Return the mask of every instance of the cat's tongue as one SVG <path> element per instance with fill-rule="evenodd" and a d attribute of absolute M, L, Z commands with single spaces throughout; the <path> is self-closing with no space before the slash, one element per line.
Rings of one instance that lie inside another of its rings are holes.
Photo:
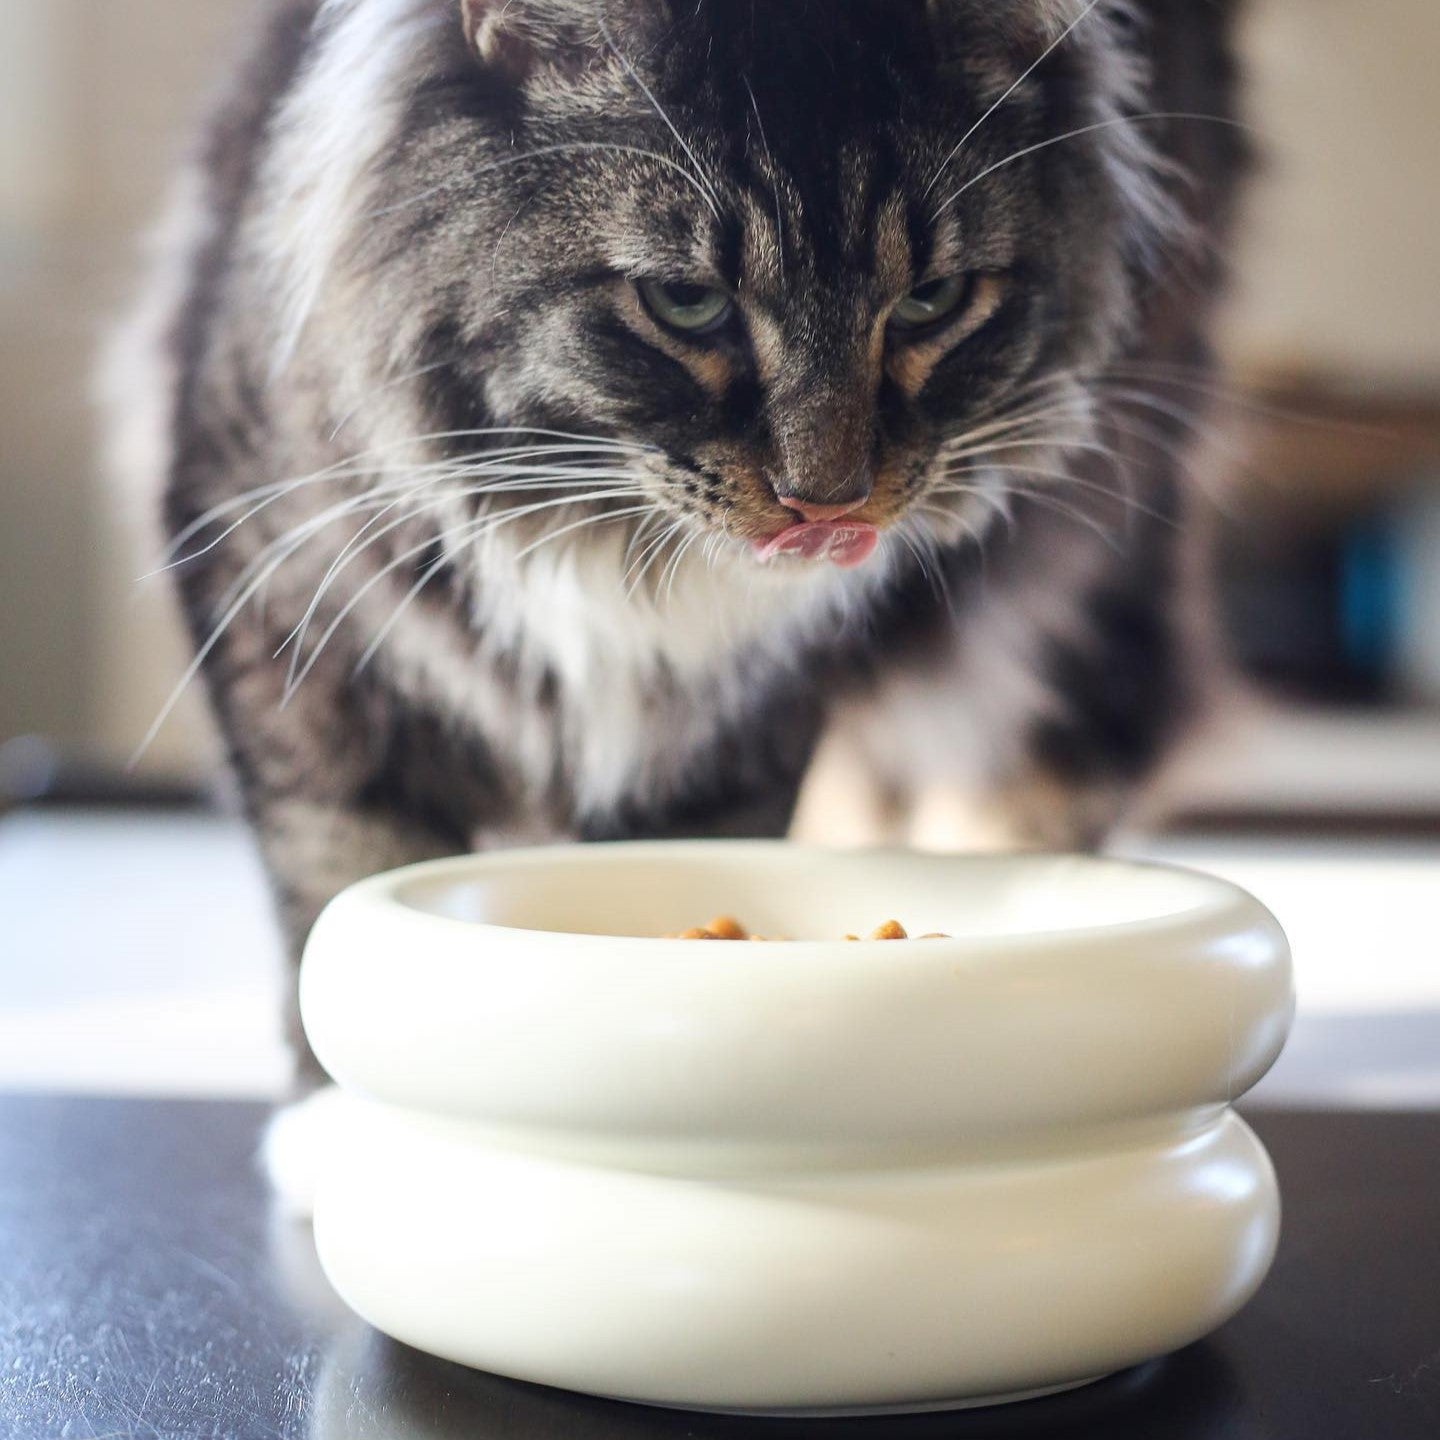
<path fill-rule="evenodd" d="M 843 520 L 821 521 L 795 525 L 756 547 L 759 558 L 767 561 L 781 556 L 811 560 L 823 560 L 842 568 L 853 568 L 865 562 L 873 553 L 879 541 L 879 530 L 869 523 Z"/>

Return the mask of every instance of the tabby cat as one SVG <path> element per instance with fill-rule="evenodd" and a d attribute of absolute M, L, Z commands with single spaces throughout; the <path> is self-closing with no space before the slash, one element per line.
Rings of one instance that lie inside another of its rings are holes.
<path fill-rule="evenodd" d="M 1194 653 L 1185 618 L 1188 455 L 1209 363 L 1206 332 L 1243 157 L 1225 0 L 272 0 L 258 40 L 181 186 L 149 304 L 130 422 L 144 421 L 196 654 L 296 952 L 319 909 L 342 885 L 385 867 L 463 850 L 541 841 L 784 833 L 821 738 L 843 731 L 896 798 L 928 780 L 970 786 L 1032 842 L 1089 846 L 1103 836 L 1186 715 Z"/>

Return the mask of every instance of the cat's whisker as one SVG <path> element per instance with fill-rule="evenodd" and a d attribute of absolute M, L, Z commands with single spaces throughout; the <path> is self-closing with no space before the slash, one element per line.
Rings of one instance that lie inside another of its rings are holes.
<path fill-rule="evenodd" d="M 1224 457 L 1229 465 L 1241 471 L 1248 469 L 1240 448 L 1222 440 L 1220 429 L 1202 414 L 1147 391 L 1121 387 L 1109 382 L 1100 382 L 1107 385 L 1107 395 L 1123 404 L 1135 405 L 1171 420 L 1184 429 L 1187 434 L 1209 446 Z M 1130 417 L 1129 422 L 1138 438 L 1148 441 L 1169 458 L 1182 464 L 1191 447 L 1178 439 L 1171 439 L 1160 430 Z"/>
<path fill-rule="evenodd" d="M 602 14 L 597 19 L 599 33 L 628 76 L 644 95 L 651 106 L 672 134 L 693 167 L 693 178 L 705 195 L 713 217 L 719 222 L 723 216 L 719 195 L 694 150 L 654 94 L 616 43 Z"/>
<path fill-rule="evenodd" d="M 633 484 L 635 477 L 627 472 L 588 471 L 578 467 L 564 471 L 562 475 L 584 478 L 564 478 L 552 470 L 522 472 L 527 478 L 494 483 L 484 487 L 485 492 L 498 495 L 528 491 L 590 488 L 602 479 L 613 478 L 617 484 Z M 398 494 L 397 503 L 450 480 L 474 478 L 475 467 L 439 467 L 427 478 L 421 481 L 410 475 L 388 480 L 323 512 L 332 518 L 380 496 Z M 251 509 L 204 546 L 174 560 L 150 575 L 157 575 L 192 562 L 211 552 L 264 510 L 290 492 L 292 487 L 288 485 L 283 494 L 277 494 Z"/>
<path fill-rule="evenodd" d="M 228 605 L 235 591 L 244 587 L 253 567 L 264 564 L 266 555 L 273 549 L 285 544 L 293 537 L 302 541 L 320 533 L 331 524 L 343 519 L 348 515 L 379 506 L 383 507 L 382 513 L 394 508 L 395 504 L 418 497 L 418 489 L 404 490 L 397 500 L 386 502 L 383 497 L 394 492 L 394 486 L 368 491 L 329 507 L 269 541 L 242 571 L 238 578 L 219 600 L 217 608 L 223 611 Z M 576 488 L 593 488 L 586 482 L 575 481 Z"/>
<path fill-rule="evenodd" d="M 694 529 L 679 547 L 669 569 L 668 584 L 664 586 L 667 606 L 673 601 L 674 587 L 680 573 L 682 563 L 687 553 L 701 537 L 703 532 Z"/>
<path fill-rule="evenodd" d="M 267 564 L 269 559 L 277 550 L 286 549 L 286 558 L 293 554 L 306 542 L 321 534 L 326 528 L 350 515 L 381 507 L 386 503 L 381 499 L 361 496 L 354 498 L 288 528 L 266 542 L 247 562 L 216 603 L 214 613 L 223 613 L 238 593 L 245 588 L 251 575 Z"/>
<path fill-rule="evenodd" d="M 1098 385 L 1105 386 L 1113 375 L 1132 382 L 1150 382 L 1165 388 L 1186 389 L 1252 416 L 1320 430 L 1346 434 L 1367 435 L 1380 439 L 1393 439 L 1393 432 L 1384 426 L 1349 420 L 1337 420 L 1259 399 L 1235 384 L 1228 383 L 1205 365 L 1155 361 L 1142 363 L 1118 362 L 1102 368 L 1095 378 Z"/>
<path fill-rule="evenodd" d="M 1007 486 L 1011 495 L 1056 513 L 1088 530 L 1099 538 L 1115 554 L 1123 556 L 1125 552 L 1123 546 L 1113 531 L 1094 516 L 1076 506 L 1068 504 L 1051 489 L 1018 485 L 1010 481 Z"/>
<path fill-rule="evenodd" d="M 1057 448 L 1073 445 L 1082 439 L 1079 434 L 1057 435 L 1053 427 L 1056 421 L 1072 420 L 1077 417 L 1059 412 L 1049 412 L 1031 417 L 1020 423 L 997 428 L 987 434 L 965 437 L 943 448 L 939 453 L 938 460 L 942 463 L 968 458 L 1004 444 L 1014 447 L 1029 446 L 1042 446 Z"/>
<path fill-rule="evenodd" d="M 656 552 L 649 557 L 649 564 L 661 566 L 662 574 L 668 563 L 666 556 L 671 547 L 681 543 L 695 523 L 694 517 L 682 512 L 674 517 L 666 528 Z M 651 596 L 652 600 L 658 598 L 659 581 L 657 580 Z"/>
<path fill-rule="evenodd" d="M 633 599 L 647 574 L 671 542 L 685 531 L 690 522 L 684 515 L 672 519 L 667 527 L 661 532 L 656 541 L 651 543 L 642 554 L 638 571 L 626 592 L 627 601 Z"/>
<path fill-rule="evenodd" d="M 1070 473 L 995 462 L 950 473 L 933 485 L 927 493 L 932 496 L 986 497 L 990 493 L 985 486 L 968 483 L 965 477 L 982 477 L 988 479 L 1009 475 L 1023 475 L 1053 481 L 1057 486 L 1072 487 L 1100 495 L 1108 499 L 1120 498 L 1117 493 L 1099 484 L 1074 477 Z M 1014 487 L 1007 482 L 1002 482 L 1005 493 L 1014 493 Z"/>
<path fill-rule="evenodd" d="M 949 455 L 968 448 L 972 448 L 993 438 L 999 438 L 1039 427 L 1048 425 L 1051 420 L 1063 416 L 1067 413 L 1051 404 L 979 426 L 972 427 L 948 440 L 940 449 L 941 456 Z"/>
<path fill-rule="evenodd" d="M 657 556 L 662 553 L 666 543 L 682 526 L 682 521 L 672 520 L 653 540 L 648 543 L 622 577 L 622 584 L 626 583 L 625 598 L 627 602 L 633 600 Z"/>
<path fill-rule="evenodd" d="M 695 532 L 688 527 L 677 536 L 672 554 L 662 569 L 655 588 L 655 597 L 658 601 L 663 599 L 668 604 L 669 585 L 673 584 L 673 576 L 685 551 L 689 547 Z"/>
<path fill-rule="evenodd" d="M 1008 450 L 1040 450 L 1060 448 L 1060 443 L 1051 431 L 1037 427 L 1029 431 L 1021 430 L 1010 433 L 1015 438 L 984 441 L 967 447 L 951 449 L 937 458 L 937 465 L 948 466 L 969 461 L 988 454 Z"/>
<path fill-rule="evenodd" d="M 914 557 L 921 572 L 937 599 L 949 608 L 953 606 L 953 598 L 938 547 L 930 536 L 907 514 L 895 528 L 895 534 Z M 961 520 L 962 527 L 973 536 L 973 531 Z"/>
<path fill-rule="evenodd" d="M 1127 416 L 1117 406 L 1110 409 L 1106 425 L 1119 435 L 1159 457 L 1162 462 L 1173 466 L 1176 473 L 1187 481 L 1194 491 L 1219 513 L 1226 513 L 1223 497 L 1206 484 L 1204 476 L 1194 465 L 1194 444 L 1183 438 L 1169 435 L 1157 426 L 1133 416 Z M 1240 455 L 1231 453 L 1197 417 L 1187 420 L 1177 414 L 1171 418 L 1183 426 L 1191 440 L 1201 440 L 1227 455 L 1228 462 L 1239 471 L 1244 470 Z M 1129 467 L 1117 466 L 1121 473 L 1129 476 Z"/>
<path fill-rule="evenodd" d="M 522 560 L 544 547 L 565 536 L 585 528 L 651 513 L 653 506 L 646 504 L 626 508 L 616 511 L 605 511 L 587 516 L 548 532 L 519 550 L 514 557 L 516 561 Z"/>
<path fill-rule="evenodd" d="M 212 508 L 180 532 L 164 553 L 167 562 L 137 578 L 140 583 L 193 562 L 214 551 L 227 539 L 279 500 L 309 482 L 298 479 L 258 488 L 223 505 Z M 258 493 L 266 496 L 200 548 L 174 557 L 174 552 L 207 527 L 224 518 L 225 514 L 243 508 L 253 500 Z M 374 493 L 373 488 L 350 500 L 367 498 Z"/>
<path fill-rule="evenodd" d="M 304 650 L 305 638 L 315 617 L 338 575 L 370 547 L 417 518 L 427 509 L 470 495 L 487 497 L 496 491 L 488 486 L 436 495 L 428 505 L 422 505 L 418 511 L 410 511 L 366 540 L 364 536 L 397 506 L 416 499 L 415 492 L 407 492 L 389 503 L 361 527 L 331 563 L 300 620 L 275 651 L 276 659 L 294 644 L 291 666 L 291 680 L 294 680 L 295 668 Z M 639 498 L 646 493 L 634 486 L 634 478 L 617 474 L 616 479 L 627 483 L 605 492 L 606 498 Z M 554 488 L 593 488 L 589 481 L 569 481 L 552 484 L 537 480 L 532 486 L 538 490 Z M 592 495 L 566 495 L 557 499 L 553 504 L 581 504 L 596 497 Z M 505 516 L 534 513 L 537 508 L 549 508 L 548 504 L 519 511 L 505 511 Z"/>
<path fill-rule="evenodd" d="M 1084 392 L 1077 376 L 1068 371 L 1037 377 L 978 411 L 966 429 L 943 440 L 939 452 L 942 456 L 956 448 L 1009 430 L 1020 429 L 1053 416 L 1068 416 L 1088 420 L 1094 409 L 1093 399 Z M 1048 390 L 1060 393 L 1047 396 Z"/>
<path fill-rule="evenodd" d="M 1184 111 L 1156 111 L 1135 115 L 1113 117 L 1082 126 L 1025 147 L 984 168 L 948 196 L 932 213 L 932 219 L 936 219 L 973 187 L 998 171 L 1030 156 L 1065 142 L 1125 125 L 1178 122 L 1204 122 L 1249 132 L 1250 127 L 1232 118 L 1218 115 Z"/>
<path fill-rule="evenodd" d="M 941 496 L 962 495 L 966 498 L 985 505 L 988 511 L 1005 525 L 1007 538 L 1013 538 L 1015 531 L 1015 517 L 1010 493 L 1006 490 L 996 491 L 989 487 L 977 486 L 964 486 L 953 489 L 944 489 L 931 492 L 931 496 Z M 952 521 L 958 518 L 952 507 L 934 503 L 933 498 L 928 498 L 916 506 L 916 514 L 934 513 Z M 977 541 L 982 538 L 976 534 Z"/>
<path fill-rule="evenodd" d="M 945 172 L 968 143 L 1017 91 L 1079 27 L 1095 10 L 1102 0 L 1090 0 L 1081 12 L 1021 74 L 963 135 L 947 155 L 921 194 L 922 201 L 929 197 Z"/>
<path fill-rule="evenodd" d="M 621 558 L 621 563 L 625 568 L 623 574 L 629 574 L 629 568 L 637 549 L 643 542 L 653 527 L 661 522 L 665 513 L 658 507 L 651 507 L 651 512 L 637 525 L 633 527 Z"/>
<path fill-rule="evenodd" d="M 333 618 L 302 665 L 297 669 L 287 686 L 282 704 L 286 704 L 314 667 L 321 655 L 349 616 L 371 591 L 398 568 L 429 550 L 442 548 L 458 535 L 468 542 L 534 514 L 561 506 L 613 498 L 613 492 L 602 491 L 584 496 L 567 496 L 504 511 L 498 516 L 487 514 L 447 532 L 430 536 L 422 543 L 406 550 L 391 560 L 360 586 Z M 407 516 L 378 532 L 347 563 L 351 563 L 386 534 L 411 518 Z"/>
<path fill-rule="evenodd" d="M 601 152 L 628 155 L 649 159 L 683 178 L 702 198 L 719 220 L 716 200 L 702 178 L 683 165 L 662 153 L 644 147 L 611 142 L 582 142 L 561 143 L 534 148 L 519 155 L 509 156 L 469 170 L 461 180 L 443 182 L 416 193 L 401 201 L 369 211 L 365 218 L 376 219 L 397 213 L 439 195 L 469 190 L 477 177 L 523 164 L 543 157 L 567 153 Z"/>
<path fill-rule="evenodd" d="M 1103 428 L 1152 448 L 1186 475 L 1213 505 L 1221 506 L 1220 498 L 1205 488 L 1191 462 L 1191 447 L 1138 417 L 1126 414 L 1120 405 L 1128 403 L 1164 414 L 1192 434 L 1216 446 L 1234 464 L 1244 466 L 1241 457 L 1230 447 L 1222 445 L 1200 415 L 1140 391 L 1131 391 L 1087 377 L 1085 383 L 1095 390 L 1103 390 L 1111 401 L 1104 416 Z M 1131 466 L 1120 452 L 1092 435 L 1088 440 L 1079 441 L 1072 437 L 1051 437 L 1041 446 L 1100 454 L 1111 460 L 1128 490 L 1133 483 Z M 1087 399 L 1070 413 L 1088 418 L 1093 411 L 1093 402 Z M 1054 413 L 1063 414 L 1066 407 L 1060 405 Z"/>
<path fill-rule="evenodd" d="M 178 557 L 156 570 L 138 578 L 141 582 L 192 563 L 213 551 L 283 496 L 277 495 L 256 506 L 232 523 L 202 547 Z M 365 505 L 383 495 L 391 494 L 402 487 L 394 483 L 375 485 L 327 509 L 324 513 L 330 516 L 342 515 L 352 508 Z"/>
<path fill-rule="evenodd" d="M 982 446 L 950 457 L 946 464 L 957 461 L 983 459 L 991 455 L 1015 452 L 1033 453 L 1039 450 L 1052 449 L 1078 453 L 1093 454 L 1118 463 L 1124 458 L 1118 451 L 1099 440 L 1088 440 L 1078 441 L 1071 437 L 1058 437 L 1050 436 L 1003 442 Z"/>
<path fill-rule="evenodd" d="M 941 448 L 941 456 L 952 453 L 959 447 L 969 446 L 987 438 L 1043 424 L 1055 418 L 1066 418 L 1088 423 L 1093 419 L 1094 400 L 1082 392 L 1068 376 L 1056 383 L 1065 385 L 1065 391 L 1060 397 L 1019 405 L 1015 409 L 998 413 L 948 439 Z"/>
<path fill-rule="evenodd" d="M 427 569 L 405 594 L 357 660 L 352 673 L 357 676 L 368 667 L 407 609 L 451 559 L 444 555 Z M 638 506 L 630 509 L 593 515 L 548 533 L 539 540 L 519 552 L 515 558 L 519 560 L 531 554 L 537 549 L 579 529 L 624 519 L 649 512 L 650 506 Z"/>
<path fill-rule="evenodd" d="M 368 395 L 365 401 L 358 404 L 343 416 L 328 436 L 328 441 L 333 443 L 355 418 L 366 410 L 377 397 L 427 375 L 446 368 L 455 362 L 453 358 L 433 362 L 388 380 Z"/>
<path fill-rule="evenodd" d="M 408 513 L 380 530 L 356 549 L 356 542 L 384 515 L 383 510 L 348 543 L 326 573 L 302 619 L 276 653 L 280 655 L 293 641 L 297 641 L 295 655 L 300 656 L 305 635 L 314 616 L 333 582 L 343 570 L 367 549 L 416 518 L 415 513 Z M 580 496 L 566 495 L 520 508 L 505 511 L 498 517 L 488 515 L 477 518 L 483 521 L 517 519 L 540 511 L 567 505 L 591 502 L 599 498 L 615 499 L 639 497 L 646 493 L 629 484 L 602 491 L 594 491 Z M 434 508 L 448 500 L 457 500 L 467 496 L 487 497 L 494 492 L 488 487 L 475 487 L 455 493 L 448 492 L 434 497 L 429 508 Z M 585 483 L 576 481 L 574 485 L 582 488 Z"/>
<path fill-rule="evenodd" d="M 929 581 L 928 570 L 923 556 L 911 537 L 907 527 L 902 524 L 896 526 L 893 532 L 898 540 L 905 546 L 915 560 L 923 576 Z"/>
<path fill-rule="evenodd" d="M 305 487 L 334 480 L 377 476 L 377 468 L 359 463 L 401 445 L 414 445 L 456 438 L 467 438 L 487 432 L 443 432 L 371 448 L 306 476 L 273 482 L 245 491 L 206 511 L 179 531 L 167 547 L 163 557 L 168 559 L 209 525 L 260 499 L 265 503 L 253 506 L 256 514 L 276 500 Z M 613 445 L 603 441 L 591 441 L 579 436 L 565 436 L 569 440 L 585 441 L 581 445 L 516 447 L 508 450 L 480 451 L 462 460 L 487 463 L 512 458 L 544 459 L 545 455 L 624 452 L 642 455 L 655 455 L 654 447 Z M 430 465 L 410 467 L 392 483 L 405 484 L 407 477 L 458 463 L 454 459 L 434 462 Z M 185 559 L 193 559 L 209 552 L 245 520 L 246 516 L 219 538 Z M 173 561 L 150 574 L 158 574 L 184 561 Z M 490 433 L 530 433 L 517 430 Z"/>
<path fill-rule="evenodd" d="M 1052 481 L 1058 486 L 1077 489 L 1120 502 L 1128 512 L 1138 513 L 1162 523 L 1174 526 L 1179 525 L 1174 517 L 1144 504 L 1127 491 L 1114 490 L 1097 482 L 1062 471 L 1028 466 L 1018 466 L 1000 462 L 992 465 L 977 467 L 974 471 L 961 473 L 983 474 L 988 473 L 1011 474 Z M 951 493 L 980 494 L 980 488 L 962 485 L 952 489 L 947 483 L 935 487 L 931 493 Z"/>
<path fill-rule="evenodd" d="M 917 516 L 928 513 L 938 515 L 950 523 L 959 521 L 969 541 L 973 543 L 980 565 L 980 584 L 983 591 L 989 582 L 989 550 L 986 544 L 987 535 L 986 530 L 973 525 L 962 517 L 958 517 L 951 511 L 938 506 L 922 505 L 917 508 Z M 938 546 L 917 519 L 917 532 L 929 539 L 938 566 L 944 566 Z M 953 610 L 956 603 L 947 577 L 942 569 L 945 603 Z M 1013 532 L 1013 522 L 1008 510 L 998 509 L 994 512 L 1007 523 L 1007 539 Z M 985 500 L 994 498 L 984 495 Z"/>
<path fill-rule="evenodd" d="M 204 664 L 237 616 L 295 550 L 304 542 L 303 537 L 288 550 L 276 556 L 256 573 L 225 610 L 201 645 L 127 762 L 128 771 L 136 768 L 167 722 L 186 691 L 199 674 Z"/>
<path fill-rule="evenodd" d="M 347 542 L 327 569 L 299 621 L 283 640 L 272 656 L 277 660 L 293 643 L 294 649 L 291 670 L 292 679 L 295 664 L 302 653 L 310 625 L 333 581 L 346 567 L 352 554 L 363 552 L 371 544 L 363 538 L 395 507 L 415 498 L 414 494 L 406 494 L 391 502 L 369 519 Z M 416 512 L 411 511 L 393 526 L 388 526 L 373 538 L 378 540 L 400 525 L 416 517 Z"/>
<path fill-rule="evenodd" d="M 781 190 L 779 180 L 780 172 L 770 147 L 756 97 L 748 77 L 742 77 L 755 117 L 764 150 L 772 172 L 772 187 L 774 192 L 777 244 L 777 268 L 783 278 L 785 258 L 784 229 Z"/>

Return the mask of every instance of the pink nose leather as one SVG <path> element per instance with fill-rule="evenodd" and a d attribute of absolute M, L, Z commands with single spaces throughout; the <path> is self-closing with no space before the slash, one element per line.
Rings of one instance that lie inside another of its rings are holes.
<path fill-rule="evenodd" d="M 781 505 L 800 514 L 804 521 L 812 523 L 836 520 L 860 508 L 865 503 L 864 499 L 842 504 L 829 505 L 808 503 L 795 498 L 778 496 Z"/>

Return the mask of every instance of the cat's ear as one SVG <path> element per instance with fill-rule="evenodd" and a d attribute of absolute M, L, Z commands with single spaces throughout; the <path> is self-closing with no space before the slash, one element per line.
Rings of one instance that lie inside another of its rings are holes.
<path fill-rule="evenodd" d="M 653 39 L 661 22 L 673 23 L 670 6 L 678 0 L 634 0 L 608 23 L 604 7 L 595 0 L 459 0 L 466 39 L 483 67 L 501 81 L 520 86 L 541 66 L 578 74 L 602 52 L 601 36 L 610 36 L 612 27 L 623 43 Z"/>
<path fill-rule="evenodd" d="M 538 38 L 525 23 L 514 0 L 460 0 L 462 22 L 467 41 L 483 66 L 504 82 L 522 84 L 536 65 Z"/>
<path fill-rule="evenodd" d="M 1055 41 L 1070 21 L 1096 7 L 1087 0 L 1029 0 L 1025 3 L 980 7 L 960 4 L 955 0 L 924 0 L 924 9 L 941 56 L 947 59 L 964 59 L 972 63 L 989 57 L 999 64 L 1025 69 Z"/>

